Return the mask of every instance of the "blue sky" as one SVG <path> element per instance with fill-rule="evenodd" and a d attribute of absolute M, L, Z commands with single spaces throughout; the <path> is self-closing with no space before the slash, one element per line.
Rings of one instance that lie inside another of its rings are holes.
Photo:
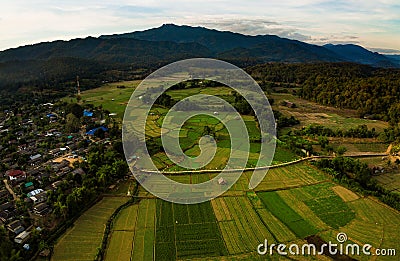
<path fill-rule="evenodd" d="M 96 0 L 79 1 L 39 0 L 35 1 L 17 0 L 11 1 L 1 0 L 0 17 L 0 50 L 27 44 L 60 39 L 67 40 L 73 38 L 134 31 L 157 27 L 165 23 L 171 23 L 201 26 L 223 30 L 229 30 L 252 35 L 259 34 L 272 34 L 316 44 L 335 43 L 355 43 L 377 51 L 400 53 L 400 0 L 267 0 L 262 1 L 248 0 L 204 0 L 200 1 L 182 0 L 145 1 L 127 0 L 118 0 L 112 1 Z"/>

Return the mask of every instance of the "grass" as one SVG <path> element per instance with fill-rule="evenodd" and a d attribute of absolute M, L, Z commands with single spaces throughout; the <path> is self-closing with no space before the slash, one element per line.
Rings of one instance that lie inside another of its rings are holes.
<path fill-rule="evenodd" d="M 302 197 L 307 198 L 304 202 L 323 222 L 333 228 L 337 229 L 344 226 L 354 219 L 355 215 L 354 213 L 347 205 L 332 189 L 333 184 L 329 183 L 316 184 L 318 185 L 304 187 L 299 189 L 304 193 L 302 194 L 309 194 Z"/>
<path fill-rule="evenodd" d="M 263 192 L 258 194 L 261 200 L 264 204 L 266 209 L 268 210 L 288 227 L 294 234 L 300 238 L 304 238 L 307 236 L 316 234 L 318 231 L 312 224 L 308 222 L 296 212 L 275 192 Z"/>
<path fill-rule="evenodd" d="M 93 260 L 97 253 L 97 249 L 101 244 L 106 222 L 115 210 L 117 208 L 128 200 L 127 198 L 117 197 L 106 197 L 88 210 L 82 216 L 78 218 L 73 227 L 66 232 L 58 241 L 54 248 L 54 253 L 51 260 Z"/>
<path fill-rule="evenodd" d="M 257 194 L 253 192 L 248 192 L 247 195 L 255 210 L 261 219 L 273 236 L 278 242 L 283 243 L 292 241 L 296 239 L 296 235 L 282 222 L 277 218 L 269 211 L 265 207 L 263 203 Z"/>
<path fill-rule="evenodd" d="M 141 81 L 124 81 L 126 82 L 110 83 L 106 84 L 98 88 L 84 91 L 81 94 L 83 104 L 92 104 L 96 106 L 101 106 L 112 113 L 117 113 L 117 117 L 121 119 L 123 117 L 126 105 L 128 102 L 134 90 Z M 63 100 L 67 102 L 76 102 L 76 97 L 65 97 Z M 125 86 L 125 88 L 116 88 L 119 86 Z"/>
<path fill-rule="evenodd" d="M 204 130 L 205 126 L 210 126 L 215 132 L 215 136 L 217 147 L 215 158 L 204 167 L 199 166 L 195 168 L 204 169 L 223 169 L 228 162 L 231 152 L 231 143 L 228 131 L 222 123 L 214 117 L 206 115 L 197 115 L 187 120 L 180 130 L 180 147 L 185 154 L 190 157 L 196 157 L 200 155 L 201 151 L 198 144 L 199 140 L 204 134 Z M 255 167 L 260 159 L 261 165 L 268 165 L 264 158 L 259 159 L 260 145 L 261 144 L 256 141 L 260 139 L 260 132 L 253 116 L 244 116 L 244 120 L 251 140 L 249 154 L 249 158 L 247 163 L 247 167 Z M 157 168 L 170 171 L 183 170 L 185 169 L 176 165 L 170 161 L 164 152 L 154 154 L 152 158 Z M 159 122 L 162 115 L 153 115 L 148 118 L 146 134 L 152 137 L 158 137 L 160 134 L 160 124 Z M 279 163 L 289 161 L 293 159 L 297 159 L 297 156 L 286 150 L 278 152 L 274 162 Z M 232 168 L 242 167 L 235 164 L 234 160 L 233 162 Z"/>
<path fill-rule="evenodd" d="M 288 162 L 296 160 L 300 158 L 300 157 L 291 151 L 287 149 L 283 148 L 278 145 L 277 145 L 272 163 L 272 165 L 274 165 Z"/>
<path fill-rule="evenodd" d="M 380 121 L 364 119 L 360 119 L 356 110 L 337 108 L 320 105 L 316 103 L 302 99 L 291 94 L 278 94 L 277 93 L 267 96 L 274 99 L 274 106 L 272 106 L 274 110 L 278 110 L 287 116 L 293 116 L 299 120 L 301 124 L 295 127 L 300 128 L 313 124 L 318 124 L 335 129 L 347 129 L 356 127 L 364 124 L 368 126 L 368 128 L 375 128 L 377 132 L 381 132 L 388 127 L 388 123 Z M 295 108 L 289 108 L 279 105 L 282 100 L 288 100 L 295 103 L 297 107 Z"/>
<path fill-rule="evenodd" d="M 188 259 L 205 260 L 247 260 L 253 258 L 257 245 L 268 239 L 268 243 L 305 243 L 302 239 L 307 236 L 317 234 L 325 240 L 336 242 L 335 236 L 339 231 L 347 233 L 350 242 L 361 244 L 370 243 L 375 248 L 395 248 L 398 243 L 397 239 L 400 228 L 400 216 L 398 212 L 370 198 L 361 198 L 342 187 L 325 180 L 325 175 L 304 162 L 292 165 L 271 169 L 266 178 L 281 179 L 288 184 L 294 185 L 291 179 L 302 182 L 299 187 L 277 188 L 272 191 L 251 191 L 247 187 L 250 172 L 243 174 L 233 188 L 222 196 L 205 203 L 193 205 L 174 204 L 157 199 L 142 199 L 139 204 L 131 206 L 123 210 L 115 221 L 106 255 L 106 260 L 184 260 Z M 187 183 L 197 183 L 205 181 L 215 176 L 210 174 L 170 176 L 174 180 Z M 81 256 L 74 256 L 60 260 L 86 260 L 93 259 L 92 255 L 85 256 L 81 253 L 90 253 L 82 242 L 92 243 L 93 239 L 84 241 L 81 237 L 75 247 Z M 82 225 L 99 227 L 98 223 L 93 224 L 93 217 L 90 222 Z M 99 205 L 99 210 L 104 209 L 104 205 Z M 309 256 L 301 260 L 309 260 Z"/>
<path fill-rule="evenodd" d="M 375 140 L 369 142 L 363 143 L 359 141 L 360 139 L 348 139 L 344 139 L 346 140 L 335 141 L 330 143 L 333 147 L 335 149 L 340 146 L 343 146 L 347 148 L 346 154 L 363 153 L 367 152 L 376 153 L 385 153 L 387 149 L 388 145 L 377 141 Z"/>
<path fill-rule="evenodd" d="M 196 205 L 183 205 L 173 204 L 157 199 L 144 199 L 138 204 L 123 210 L 115 221 L 106 255 L 106 260 L 173 260 L 190 259 L 213 260 L 256 260 L 260 258 L 255 252 L 256 247 L 266 239 L 270 242 L 288 243 L 304 243 L 303 238 L 309 235 L 317 234 L 326 240 L 334 242 L 338 231 L 347 232 L 350 241 L 360 244 L 369 243 L 375 247 L 397 248 L 400 228 L 400 215 L 388 207 L 369 198 L 360 198 L 352 192 L 332 183 L 326 175 L 307 163 L 299 163 L 283 167 L 271 168 L 262 182 L 254 191 L 247 188 L 252 172 L 245 172 L 224 196 Z M 119 203 L 113 202 L 110 197 L 110 203 L 98 204 L 77 220 L 76 225 L 63 236 L 55 247 L 54 260 L 93 260 L 101 241 L 105 222 Z M 300 128 L 314 122 L 333 128 L 348 128 L 363 124 L 381 131 L 388 124 L 377 121 L 358 119 L 354 110 L 342 110 L 318 105 L 287 94 L 274 96 L 276 105 L 284 99 L 294 101 L 299 108 L 291 109 L 279 105 L 275 106 L 286 115 L 293 115 L 301 121 Z M 224 126 L 212 117 L 206 116 L 197 116 L 188 120 L 180 133 L 181 145 L 186 154 L 193 157 L 199 155 L 200 151 L 197 143 L 206 125 L 214 126 L 218 138 L 217 156 L 207 167 L 212 169 L 224 167 L 229 156 L 231 144 Z M 138 82 L 107 84 L 99 89 L 82 92 L 82 96 L 86 103 L 100 104 L 109 111 L 118 113 L 118 117 L 122 117 L 125 105 Z M 203 93 L 219 96 L 229 100 L 230 88 L 214 87 L 167 91 L 173 98 L 179 100 L 190 95 Z M 380 152 L 386 150 L 386 145 L 375 141 L 355 140 L 348 139 L 344 142 L 349 152 Z M 147 119 L 146 134 L 152 137 L 158 137 L 167 108 L 154 107 L 151 114 Z M 200 183 L 217 176 L 213 174 L 193 174 L 189 175 L 169 176 L 173 180 L 184 183 Z M 293 152 L 277 146 L 273 164 L 288 162 L 298 158 Z M 160 169 L 173 170 L 179 169 L 162 153 L 158 153 L 153 156 L 155 163 Z M 395 189 L 400 186 L 396 175 L 386 174 L 376 177 L 380 183 Z M 257 139 L 259 132 L 253 116 L 243 116 L 250 137 Z M 260 148 L 259 143 L 253 142 L 250 146 L 250 158 L 246 166 L 251 167 L 256 165 Z M 125 194 L 126 186 L 122 184 L 116 194 Z M 139 188 L 139 196 L 151 196 L 144 189 Z M 127 85 L 126 89 L 118 89 L 116 85 Z M 306 261 L 311 257 L 300 257 Z"/>

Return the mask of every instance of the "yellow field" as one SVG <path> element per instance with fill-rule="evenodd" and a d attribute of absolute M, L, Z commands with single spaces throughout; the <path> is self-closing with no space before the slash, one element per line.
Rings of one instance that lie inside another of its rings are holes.
<path fill-rule="evenodd" d="M 359 196 L 350 190 L 347 189 L 341 186 L 335 186 L 331 188 L 338 196 L 342 198 L 342 200 L 346 202 L 353 201 L 359 198 Z"/>
<path fill-rule="evenodd" d="M 105 260 L 129 260 L 131 256 L 132 252 L 134 234 L 137 221 L 137 217 L 139 206 L 137 203 L 136 205 L 132 205 L 121 211 L 114 224 L 113 225 L 112 232 L 109 241 L 109 245 L 105 256 Z"/>
<path fill-rule="evenodd" d="M 66 232 L 58 241 L 54 248 L 54 253 L 52 257 L 53 261 L 66 260 L 74 261 L 79 260 L 93 260 L 97 254 L 97 250 L 101 245 L 102 240 L 105 227 L 107 221 L 114 211 L 128 200 L 127 198 L 119 197 L 105 197 L 99 202 L 87 211 L 75 222 L 73 227 Z"/>

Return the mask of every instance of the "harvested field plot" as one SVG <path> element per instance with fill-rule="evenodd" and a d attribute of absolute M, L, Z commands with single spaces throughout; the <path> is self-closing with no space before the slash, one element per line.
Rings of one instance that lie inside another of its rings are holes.
<path fill-rule="evenodd" d="M 126 260 L 130 259 L 132 250 L 133 242 L 135 234 L 135 227 L 136 227 L 139 204 L 134 205 L 130 206 L 120 212 L 113 225 L 112 231 L 110 236 L 109 243 L 105 257 L 105 260 Z"/>
<path fill-rule="evenodd" d="M 345 202 L 353 201 L 360 198 L 359 197 L 359 196 L 350 190 L 345 188 L 341 186 L 335 186 L 331 189 Z"/>
<path fill-rule="evenodd" d="M 63 237 L 60 238 L 54 248 L 54 253 L 51 260 L 69 260 L 73 261 L 78 260 L 93 260 L 97 253 L 97 249 L 101 244 L 106 223 L 108 219 L 117 208 L 128 200 L 127 198 L 117 197 L 105 197 L 82 215 L 74 224 L 74 226 L 65 233 Z"/>
<path fill-rule="evenodd" d="M 229 253 L 234 254 L 249 252 L 252 252 L 259 243 L 264 241 L 264 239 L 268 239 L 271 242 L 275 242 L 273 237 L 255 211 L 247 197 L 223 197 L 214 201 L 213 206 L 214 210 L 217 214 L 220 228 Z"/>
<path fill-rule="evenodd" d="M 314 184 L 326 180 L 327 178 L 324 173 L 310 165 L 306 163 L 299 163 L 297 164 L 289 165 L 284 167 L 270 168 L 264 180 L 260 184 L 255 190 L 258 191 L 271 191 L 279 189 L 283 189 L 305 185 L 310 184 Z M 252 172 L 250 171 L 245 173 L 248 177 L 250 179 Z"/>

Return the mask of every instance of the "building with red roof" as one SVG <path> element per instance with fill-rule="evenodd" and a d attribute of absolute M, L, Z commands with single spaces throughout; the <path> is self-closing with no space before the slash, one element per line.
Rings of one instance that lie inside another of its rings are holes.
<path fill-rule="evenodd" d="M 26 178 L 26 173 L 24 171 L 20 170 L 8 170 L 6 173 L 6 174 L 11 182 L 20 182 L 25 180 Z"/>

